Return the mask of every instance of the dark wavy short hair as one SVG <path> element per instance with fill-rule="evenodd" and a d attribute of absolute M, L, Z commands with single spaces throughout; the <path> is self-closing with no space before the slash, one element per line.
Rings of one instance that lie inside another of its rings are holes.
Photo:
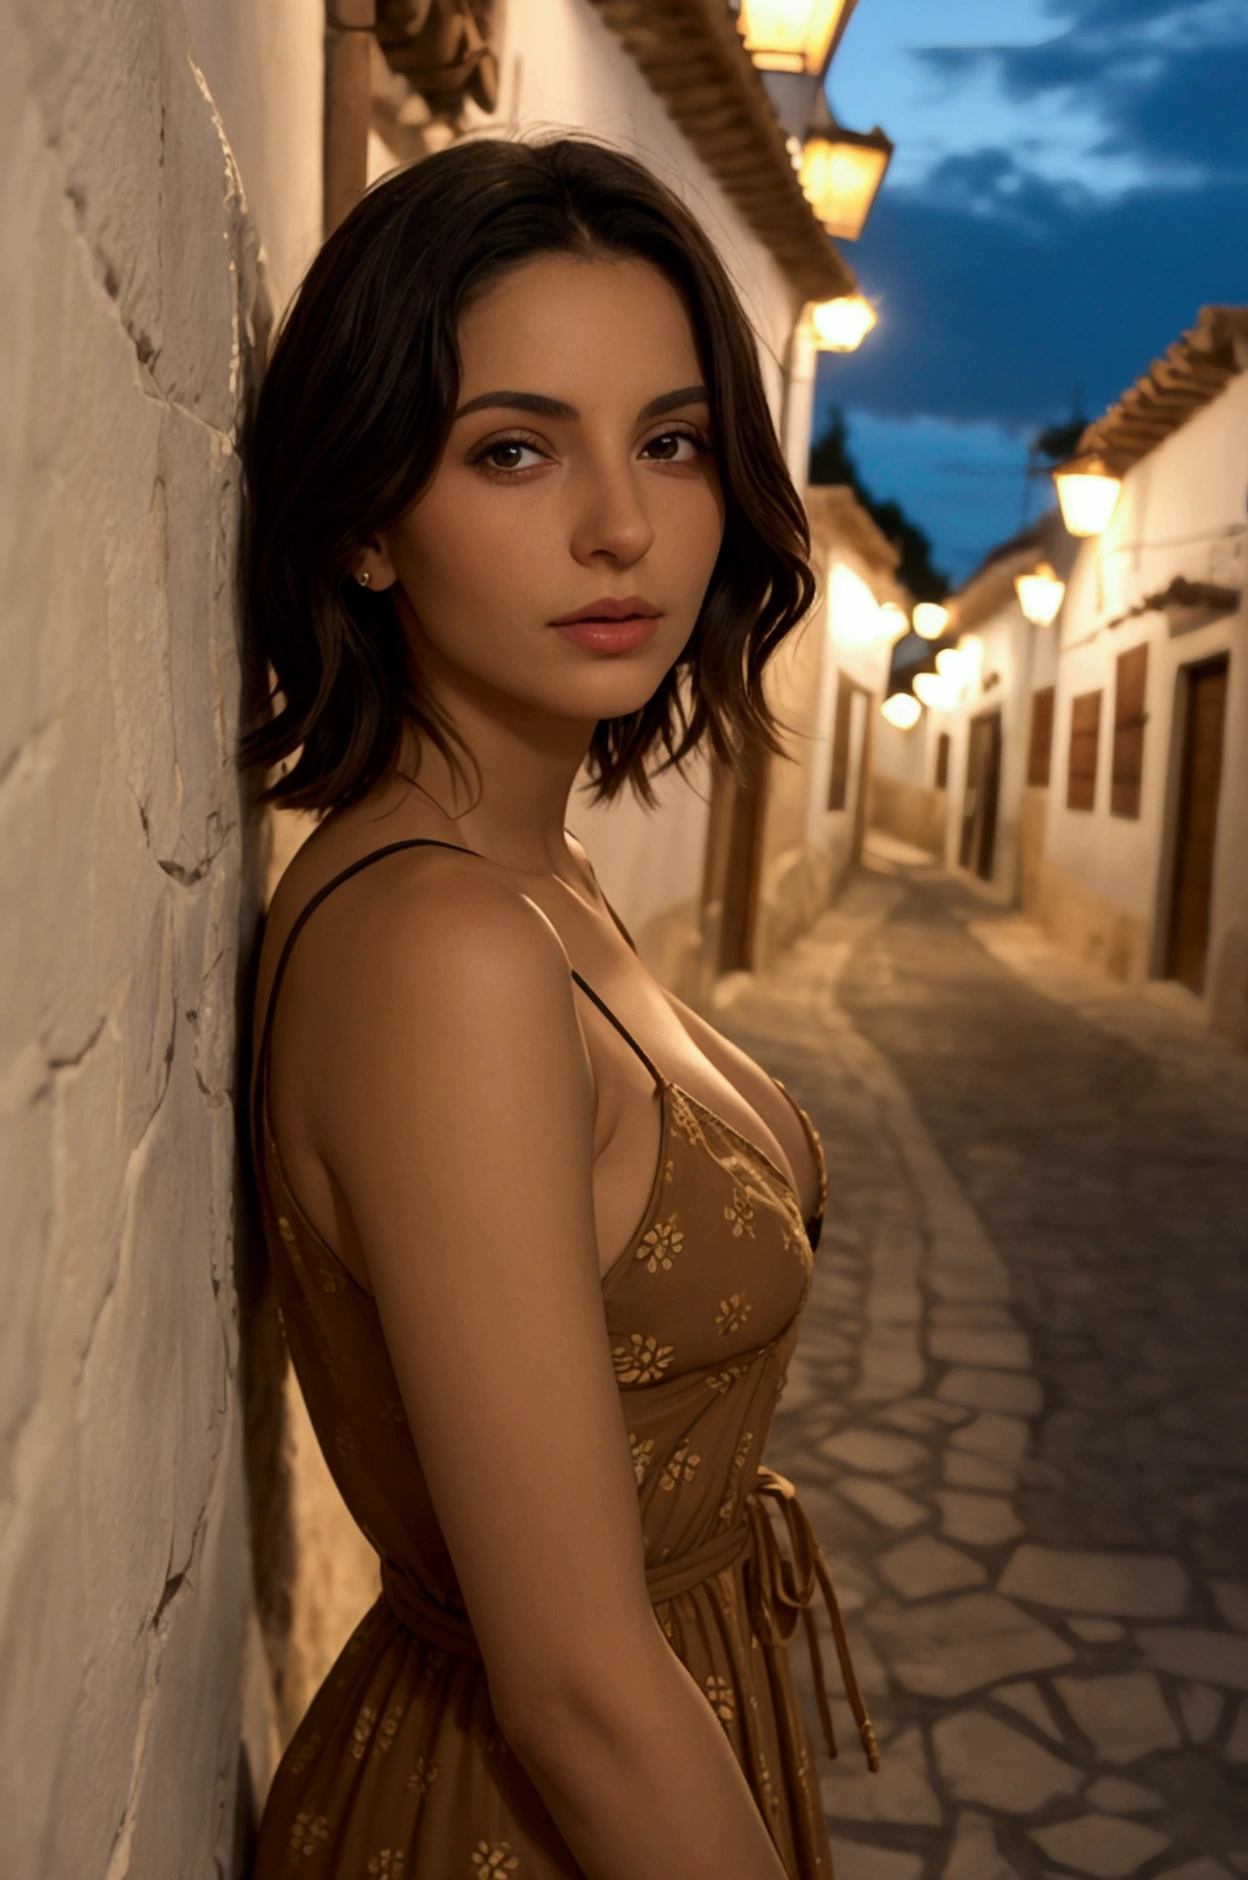
<path fill-rule="evenodd" d="M 356 801 L 396 763 L 405 718 L 463 773 L 450 747 L 458 739 L 412 672 L 401 625 L 388 595 L 364 590 L 348 573 L 359 548 L 410 508 L 435 471 L 447 441 L 459 390 L 458 325 L 472 300 L 507 271 L 543 254 L 642 259 L 657 268 L 685 297 L 708 387 L 726 512 L 723 541 L 690 642 L 651 699 L 637 711 L 598 723 L 587 758 L 597 800 L 613 798 L 628 781 L 644 802 L 653 802 L 650 772 L 678 766 L 705 743 L 736 773 L 747 751 L 782 748 L 761 684 L 766 663 L 814 600 L 807 521 L 781 454 L 764 392 L 753 332 L 713 244 L 679 200 L 640 164 L 588 139 L 564 137 L 534 143 L 482 140 L 458 144 L 382 181 L 368 192 L 318 253 L 281 329 L 243 443 L 247 495 L 242 571 L 250 723 L 238 752 L 241 767 L 272 766 L 299 754 L 259 799 L 323 812 Z"/>

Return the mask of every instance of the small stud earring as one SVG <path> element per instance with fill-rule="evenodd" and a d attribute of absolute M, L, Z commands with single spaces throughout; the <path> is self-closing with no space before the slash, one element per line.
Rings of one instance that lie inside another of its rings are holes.
<path fill-rule="evenodd" d="M 371 574 L 366 570 L 359 573 L 356 577 L 358 584 L 364 587 L 368 587 L 371 583 Z"/>

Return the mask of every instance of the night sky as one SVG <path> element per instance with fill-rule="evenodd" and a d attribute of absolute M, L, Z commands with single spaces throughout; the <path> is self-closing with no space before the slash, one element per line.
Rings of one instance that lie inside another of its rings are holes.
<path fill-rule="evenodd" d="M 852 451 L 872 495 L 898 498 L 934 540 L 934 559 L 957 582 L 1024 520 L 1026 444 L 1038 427 L 1070 417 L 1076 393 L 1087 416 L 1097 417 L 1194 319 L 1202 303 L 1248 303 L 1248 0 L 860 0 L 830 73 L 829 96 L 840 121 L 859 130 L 881 124 L 898 147 L 863 237 L 844 250 L 880 320 L 856 356 L 821 356 L 815 423 L 833 402 L 846 411 Z M 1030 515 L 1050 501 L 1049 487 L 1032 487 Z"/>

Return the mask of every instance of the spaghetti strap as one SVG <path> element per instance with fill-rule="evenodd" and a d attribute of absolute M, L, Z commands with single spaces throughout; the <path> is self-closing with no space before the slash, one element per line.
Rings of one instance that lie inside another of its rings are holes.
<path fill-rule="evenodd" d="M 313 895 L 300 912 L 284 942 L 269 992 L 255 1071 L 251 1122 L 253 1154 L 258 1160 L 262 1154 L 261 1145 L 265 1078 L 268 1052 L 277 1000 L 285 970 L 295 943 L 306 922 L 322 902 L 337 888 L 365 868 L 395 852 L 419 846 L 437 846 L 487 859 L 467 847 L 429 838 L 410 838 L 397 841 L 370 852 L 343 869 Z"/>
<path fill-rule="evenodd" d="M 667 1081 L 644 1050 L 615 1014 L 574 967 L 570 975 L 625 1040 L 649 1071 L 657 1086 L 661 1088 L 666 1086 Z"/>

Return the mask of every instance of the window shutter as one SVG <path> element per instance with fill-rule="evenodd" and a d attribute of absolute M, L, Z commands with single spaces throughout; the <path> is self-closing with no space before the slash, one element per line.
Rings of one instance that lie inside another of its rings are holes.
<path fill-rule="evenodd" d="M 830 811 L 843 811 L 847 808 L 852 705 L 855 687 L 843 672 L 838 672 L 838 683 L 831 771 L 827 806 Z"/>
<path fill-rule="evenodd" d="M 938 737 L 935 777 L 935 789 L 940 790 L 947 790 L 950 749 L 950 735 L 946 732 L 941 732 Z"/>
<path fill-rule="evenodd" d="M 1149 645 L 1145 643 L 1119 656 L 1116 663 L 1115 708 L 1112 759 L 1111 815 L 1135 819 L 1139 817 L 1146 717 L 1145 702 Z"/>
<path fill-rule="evenodd" d="M 1054 719 L 1055 687 L 1049 686 L 1033 692 L 1032 700 L 1027 778 L 1028 786 L 1048 787 L 1050 782 L 1051 754 Z"/>
<path fill-rule="evenodd" d="M 1071 731 L 1068 765 L 1067 804 L 1068 809 L 1093 810 L 1095 802 L 1097 763 L 1102 692 L 1098 690 L 1073 698 L 1072 703 Z"/>

